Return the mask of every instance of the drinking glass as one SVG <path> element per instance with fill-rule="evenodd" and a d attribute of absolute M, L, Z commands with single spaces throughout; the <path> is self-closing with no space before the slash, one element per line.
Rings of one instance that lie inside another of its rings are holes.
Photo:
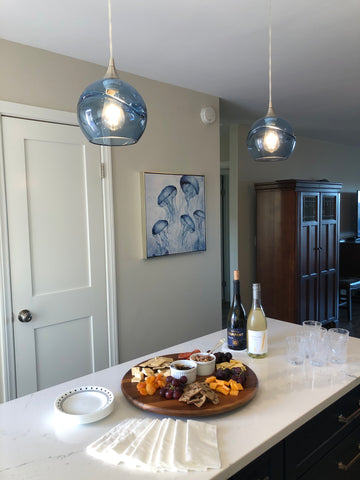
<path fill-rule="evenodd" d="M 290 364 L 295 365 L 300 365 L 304 363 L 305 357 L 305 339 L 301 336 L 295 335 L 297 336 L 291 336 L 286 338 L 287 346 L 287 360 Z"/>
<path fill-rule="evenodd" d="M 313 320 L 307 320 L 302 322 L 303 328 L 303 329 L 299 334 L 303 336 L 305 339 L 305 357 L 309 359 L 310 353 L 310 338 L 311 336 L 319 333 L 320 331 L 321 326 L 321 322 Z"/>
<path fill-rule="evenodd" d="M 321 322 L 313 320 L 307 320 L 302 322 L 302 325 L 307 328 L 307 327 L 311 327 L 320 328 L 321 326 Z"/>
<path fill-rule="evenodd" d="M 310 363 L 315 366 L 324 366 L 327 364 L 329 356 L 329 337 L 328 332 L 325 328 L 321 327 L 316 329 L 316 331 L 311 334 L 309 338 L 309 355 Z"/>
<path fill-rule="evenodd" d="M 341 328 L 330 328 L 328 334 L 329 332 L 330 356 L 330 361 L 334 363 L 340 364 L 346 362 L 347 348 L 349 337 L 349 331 L 345 329 Z"/>

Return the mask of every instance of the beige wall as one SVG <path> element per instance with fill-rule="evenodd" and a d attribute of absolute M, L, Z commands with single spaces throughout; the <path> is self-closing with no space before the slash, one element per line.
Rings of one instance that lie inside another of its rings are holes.
<path fill-rule="evenodd" d="M 219 121 L 208 127 L 200 122 L 200 110 L 202 106 L 211 105 L 219 111 L 218 98 L 127 74 L 121 74 L 121 78 L 130 83 L 141 93 L 147 105 L 149 118 L 147 128 L 139 143 L 133 146 L 112 149 L 113 163 L 118 302 L 119 354 L 122 361 L 219 329 L 221 325 L 220 256 L 219 143 Z M 207 251 L 147 260 L 142 259 L 141 232 L 141 203 L 140 174 L 143 170 L 174 173 L 205 174 L 207 220 Z M 87 85 L 104 75 L 106 68 L 44 51 L 0 40 L 0 56 L 3 67 L 0 79 L 0 99 L 13 102 L 74 112 L 80 94 Z"/>
<path fill-rule="evenodd" d="M 343 183 L 343 192 L 354 192 L 360 188 L 360 175 L 359 170 L 360 148 L 333 143 L 320 141 L 298 136 L 295 150 L 287 161 L 267 164 L 253 161 L 246 147 L 246 139 L 250 127 L 241 125 L 238 129 L 238 215 L 239 231 L 238 246 L 239 266 L 241 274 L 242 295 L 245 306 L 249 308 L 251 301 L 251 283 L 256 280 L 255 245 L 255 200 L 254 183 L 292 178 L 299 179 L 326 179 L 330 181 Z M 347 207 L 350 201 L 345 195 L 341 214 L 344 220 L 341 224 L 342 232 L 344 236 L 351 234 L 352 224 Z M 226 154 L 231 149 L 221 146 L 222 161 L 227 161 Z M 231 141 L 231 137 L 225 131 L 221 139 L 226 143 Z"/>

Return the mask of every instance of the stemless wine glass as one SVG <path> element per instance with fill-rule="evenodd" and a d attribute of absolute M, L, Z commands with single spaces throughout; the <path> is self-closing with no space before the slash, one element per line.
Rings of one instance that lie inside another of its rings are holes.
<path fill-rule="evenodd" d="M 321 322 L 313 320 L 306 320 L 302 322 L 303 328 L 302 332 L 301 330 L 301 335 L 304 337 L 305 341 L 305 357 L 309 359 L 310 353 L 310 339 L 312 336 L 320 333 L 321 323 Z"/>
<path fill-rule="evenodd" d="M 337 363 L 341 364 L 346 362 L 347 348 L 349 337 L 349 331 L 345 329 L 341 328 L 333 328 L 329 330 L 330 354 L 330 361 L 333 363 Z"/>
<path fill-rule="evenodd" d="M 313 320 L 307 320 L 302 322 L 302 325 L 307 328 L 312 327 L 316 328 L 320 328 L 321 326 L 321 322 Z"/>
<path fill-rule="evenodd" d="M 315 334 L 310 335 L 309 340 L 309 353 L 310 363 L 315 366 L 324 366 L 327 364 L 329 356 L 329 336 L 327 330 L 323 327 L 319 327 L 321 328 L 316 328 Z"/>
<path fill-rule="evenodd" d="M 295 335 L 295 336 L 286 337 L 287 351 L 287 360 L 289 364 L 296 365 L 300 365 L 304 363 L 305 357 L 305 341 L 304 337 Z"/>

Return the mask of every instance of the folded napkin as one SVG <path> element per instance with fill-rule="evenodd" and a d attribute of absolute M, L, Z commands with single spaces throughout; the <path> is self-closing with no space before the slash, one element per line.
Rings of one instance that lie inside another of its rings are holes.
<path fill-rule="evenodd" d="M 211 468 L 215 469 L 221 467 L 217 438 L 216 426 L 204 422 L 191 420 L 155 419 L 145 418 L 141 419 L 128 419 L 123 421 L 101 437 L 89 445 L 86 450 L 88 454 L 96 458 L 112 464 L 124 463 L 130 467 L 154 472 L 165 471 L 179 472 L 196 471 L 204 471 Z"/>

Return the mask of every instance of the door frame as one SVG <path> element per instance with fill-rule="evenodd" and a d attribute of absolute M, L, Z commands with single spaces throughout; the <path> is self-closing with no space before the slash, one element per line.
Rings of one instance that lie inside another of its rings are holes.
<path fill-rule="evenodd" d="M 0 101 L 0 246 L 0 403 L 16 398 L 15 356 L 14 341 L 11 280 L 7 215 L 3 142 L 2 133 L 2 117 L 7 116 L 54 123 L 78 126 L 77 117 L 75 113 L 68 112 L 3 101 Z M 115 238 L 113 194 L 111 147 L 100 146 L 101 155 L 102 189 L 104 216 L 105 251 L 107 313 L 109 356 L 109 367 L 118 363 L 117 301 L 116 286 Z"/>

